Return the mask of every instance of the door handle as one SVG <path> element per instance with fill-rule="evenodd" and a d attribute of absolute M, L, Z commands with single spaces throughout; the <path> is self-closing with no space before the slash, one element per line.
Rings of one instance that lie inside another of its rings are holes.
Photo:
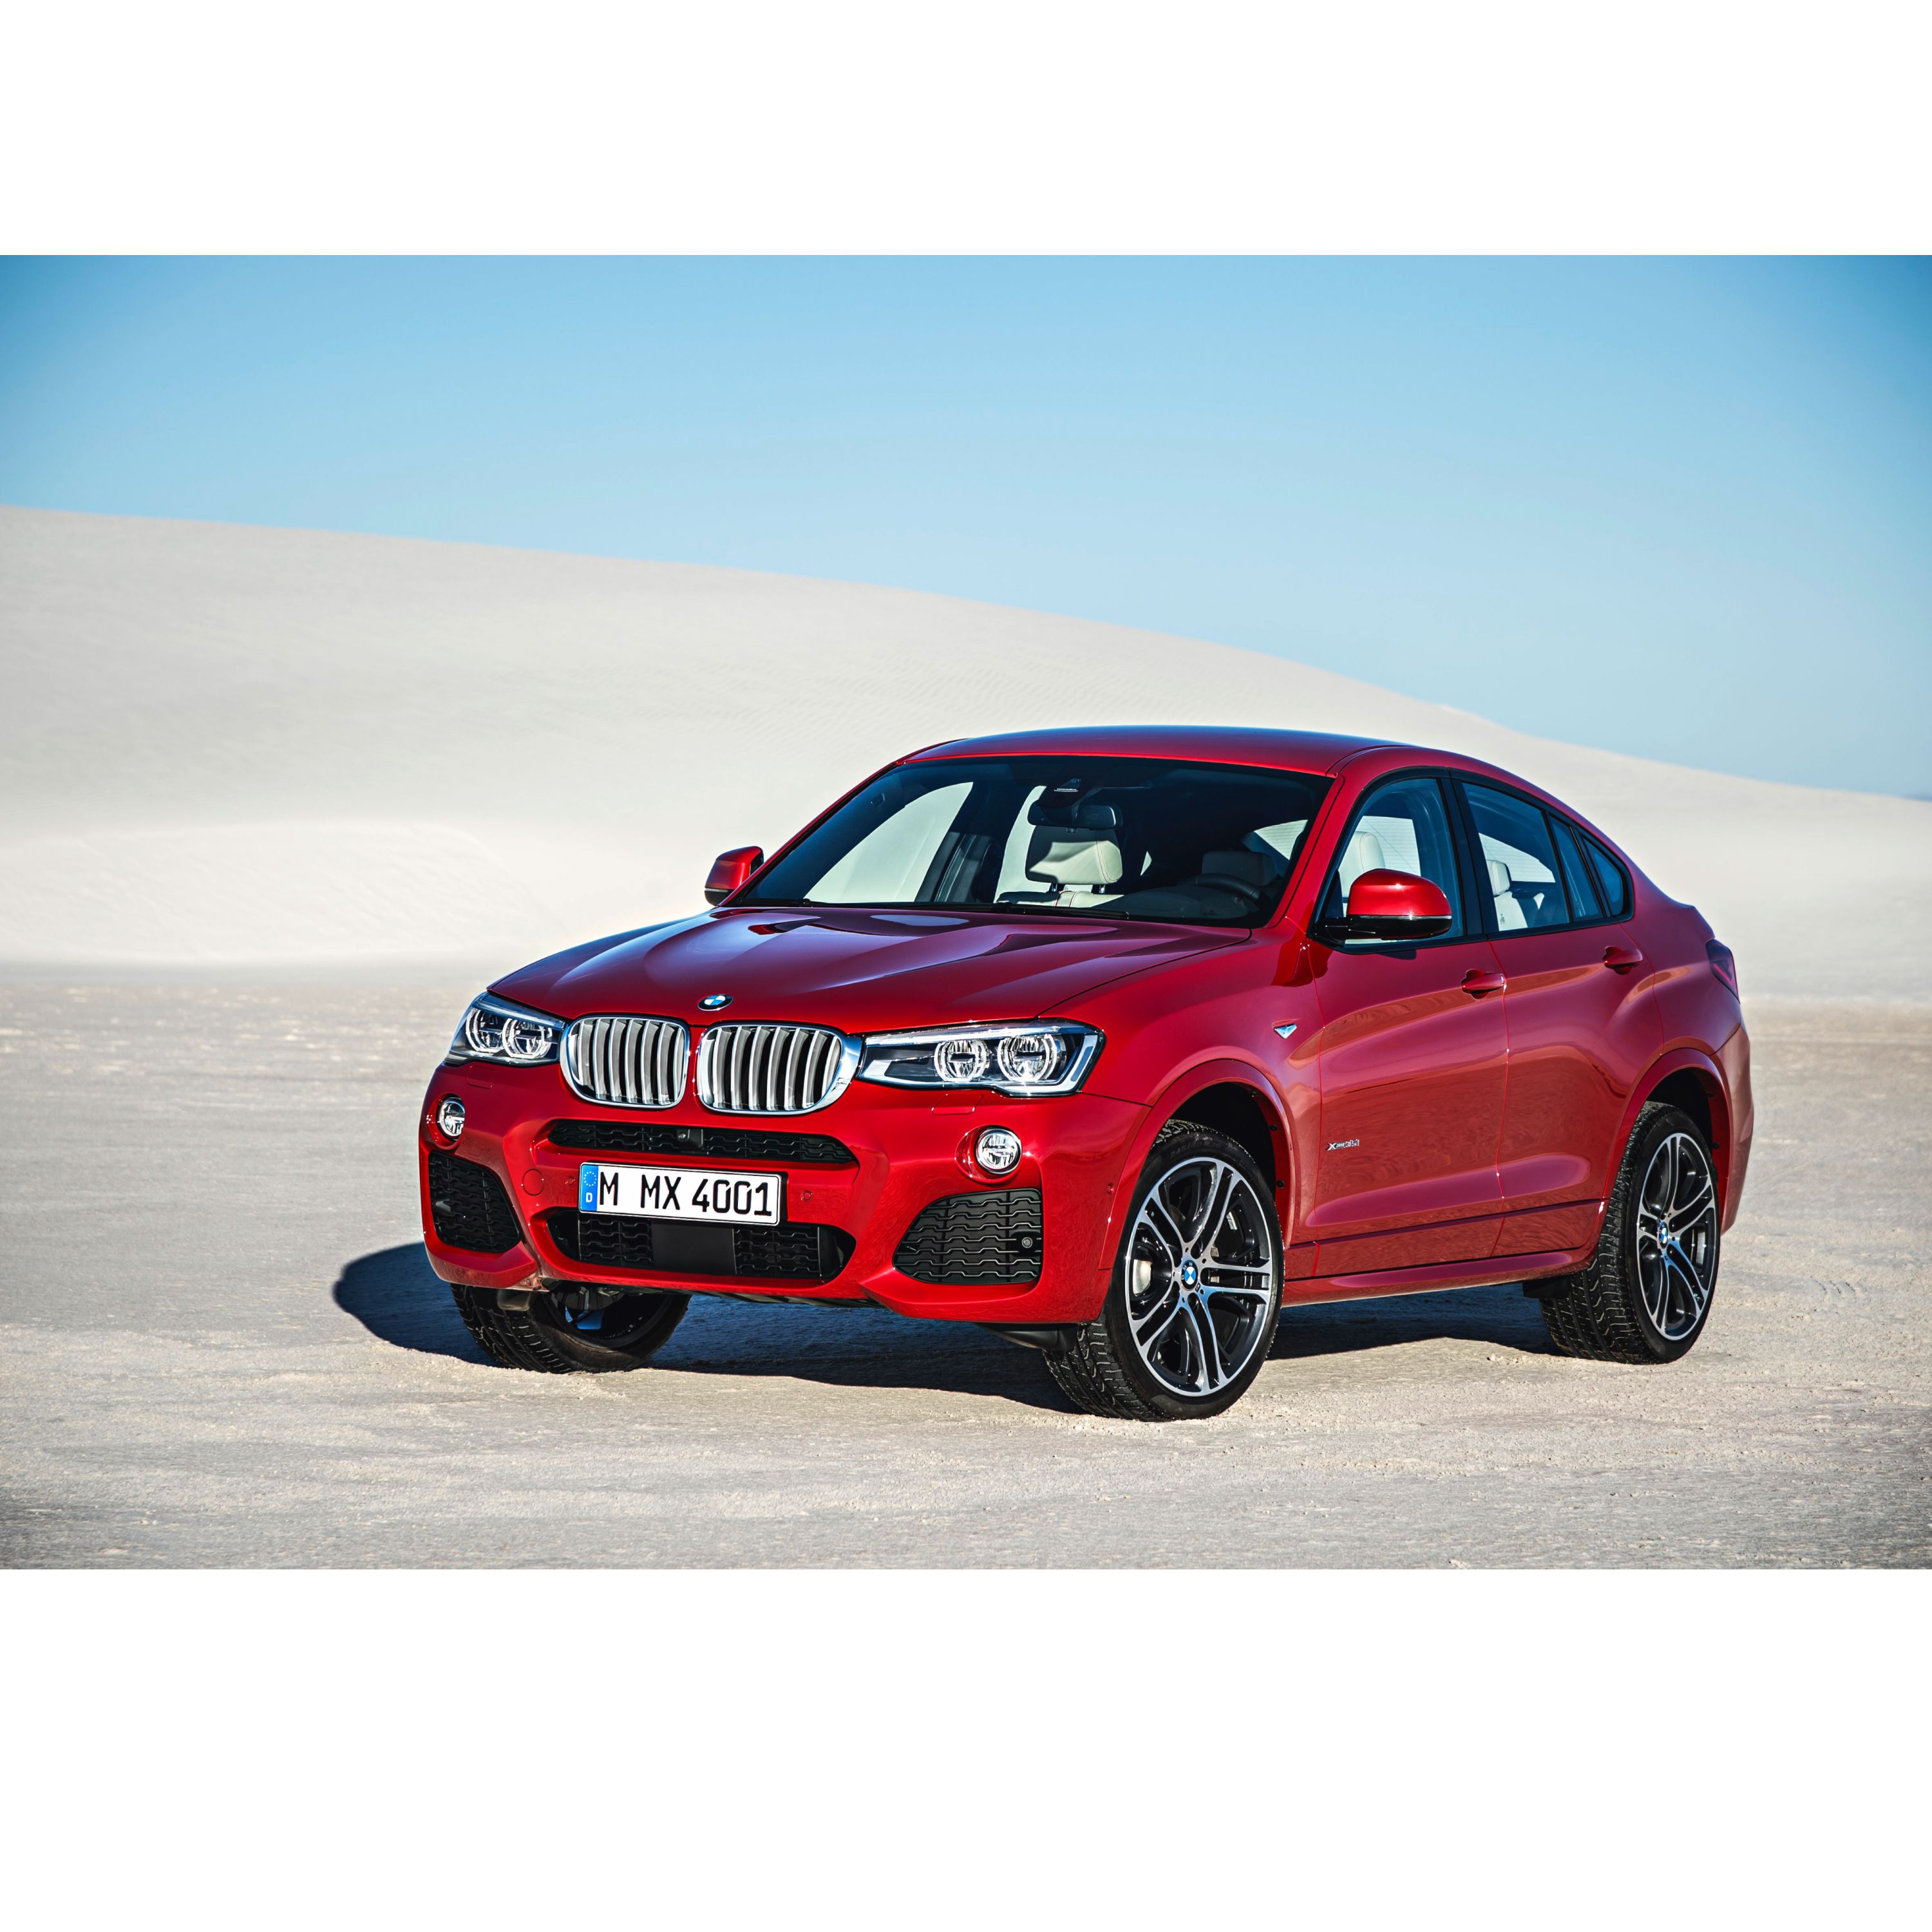
<path fill-rule="evenodd" d="M 1627 973 L 1644 962 L 1644 956 L 1640 949 L 1612 946 L 1606 949 L 1601 963 L 1610 970 L 1621 973 Z"/>
<path fill-rule="evenodd" d="M 1490 992 L 1500 992 L 1506 990 L 1507 980 L 1500 971 L 1472 969 L 1463 976 L 1460 983 L 1462 989 L 1474 998 Z"/>

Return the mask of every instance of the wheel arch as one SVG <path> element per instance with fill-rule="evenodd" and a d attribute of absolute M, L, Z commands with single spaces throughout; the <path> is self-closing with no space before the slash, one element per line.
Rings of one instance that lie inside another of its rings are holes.
<path fill-rule="evenodd" d="M 1718 1168 L 1720 1198 L 1728 1204 L 1731 1198 L 1734 1142 L 1731 1101 L 1726 1084 L 1714 1060 L 1695 1049 L 1679 1048 L 1666 1054 L 1647 1071 L 1634 1089 L 1618 1138 L 1612 1174 L 1621 1162 L 1642 1107 L 1654 1101 L 1677 1106 L 1696 1123 L 1704 1133 Z"/>
<path fill-rule="evenodd" d="M 1099 1293 L 1104 1296 L 1138 1175 L 1156 1137 L 1169 1121 L 1184 1118 L 1226 1132 L 1252 1154 L 1273 1190 L 1274 1206 L 1285 1250 L 1292 1224 L 1294 1166 L 1290 1129 L 1282 1098 L 1260 1069 L 1242 1060 L 1222 1058 L 1198 1063 L 1179 1072 L 1155 1096 L 1124 1160 L 1105 1233 L 1096 1278 Z"/>

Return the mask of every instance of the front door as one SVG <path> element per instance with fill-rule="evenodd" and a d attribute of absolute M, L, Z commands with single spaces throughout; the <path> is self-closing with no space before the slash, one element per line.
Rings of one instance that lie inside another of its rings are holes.
<path fill-rule="evenodd" d="M 1316 1240 L 1315 1272 L 1326 1276 L 1481 1258 L 1495 1246 L 1501 1202 L 1496 1161 L 1504 1117 L 1507 1060 L 1504 1002 L 1496 955 L 1474 910 L 1442 781 L 1430 775 L 1387 780 L 1365 798 L 1322 900 L 1324 916 L 1340 913 L 1356 876 L 1381 867 L 1430 878 L 1448 897 L 1456 922 L 1444 938 L 1413 946 L 1357 940 L 1334 947 L 1311 942 L 1310 955 L 1322 1025 L 1317 1044 L 1322 1106 L 1315 1202 L 1302 1231 Z"/>

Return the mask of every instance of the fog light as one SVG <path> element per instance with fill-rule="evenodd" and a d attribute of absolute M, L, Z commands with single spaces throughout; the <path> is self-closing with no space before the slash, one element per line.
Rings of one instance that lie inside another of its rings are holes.
<path fill-rule="evenodd" d="M 976 1137 L 974 1149 L 975 1160 L 982 1170 L 991 1175 L 1004 1176 L 1016 1166 L 1022 1150 L 1019 1136 L 1012 1130 L 998 1126 L 982 1130 Z"/>
<path fill-rule="evenodd" d="M 466 1118 L 465 1109 L 460 1100 L 453 1096 L 447 1096 L 437 1104 L 434 1117 L 434 1124 L 439 1132 L 451 1142 L 458 1141 L 464 1130 Z"/>

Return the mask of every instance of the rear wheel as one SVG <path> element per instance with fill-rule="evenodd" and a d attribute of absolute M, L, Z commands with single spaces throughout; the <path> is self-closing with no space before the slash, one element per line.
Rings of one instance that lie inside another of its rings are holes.
<path fill-rule="evenodd" d="M 508 1306 L 493 1291 L 452 1285 L 454 1302 L 472 1335 L 490 1356 L 504 1366 L 551 1373 L 622 1371 L 644 1366 L 673 1333 L 688 1309 L 688 1296 L 670 1293 L 614 1292 L 579 1284 L 557 1284 L 546 1290 L 514 1295 Z"/>
<path fill-rule="evenodd" d="M 1592 1359 L 1646 1364 L 1676 1360 L 1693 1346 L 1708 1319 L 1720 1258 L 1720 1217 L 1714 1164 L 1703 1135 L 1690 1118 L 1675 1107 L 1652 1102 L 1640 1112 L 1610 1196 L 1597 1251 L 1586 1269 L 1574 1276 L 1534 1284 L 1552 1341 L 1561 1354 Z"/>
<path fill-rule="evenodd" d="M 1107 1298 L 1098 1319 L 1067 1331 L 1046 1359 L 1056 1382 L 1078 1407 L 1090 1414 L 1148 1421 L 1204 1418 L 1228 1408 L 1251 1385 L 1268 1354 L 1279 1313 L 1282 1278 L 1281 1239 L 1266 1181 L 1248 1152 L 1227 1136 L 1190 1122 L 1170 1122 L 1157 1138 L 1140 1175 Z"/>

